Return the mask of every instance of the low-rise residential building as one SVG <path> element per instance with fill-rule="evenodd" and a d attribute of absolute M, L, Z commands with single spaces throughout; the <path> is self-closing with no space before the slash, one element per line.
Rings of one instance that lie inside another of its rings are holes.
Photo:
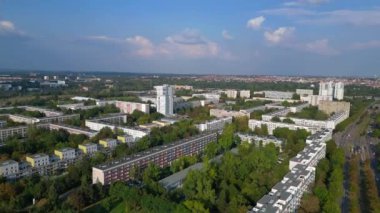
<path fill-rule="evenodd" d="M 274 117 L 279 117 L 286 116 L 290 111 L 290 109 L 288 108 L 282 108 L 284 109 L 280 109 L 266 114 L 262 115 L 262 120 L 265 121 L 272 121 L 270 120 Z"/>
<path fill-rule="evenodd" d="M 306 144 L 310 144 L 315 142 L 316 143 L 320 143 L 327 142 L 327 141 L 332 139 L 332 130 L 330 129 L 321 129 L 321 130 L 312 135 L 309 136 L 306 140 Z"/>
<path fill-rule="evenodd" d="M 177 90 L 193 90 L 193 86 L 187 85 L 174 85 L 174 89 Z"/>
<path fill-rule="evenodd" d="M 201 93 L 197 94 L 193 94 L 192 97 L 196 97 L 203 98 L 201 97 L 205 98 L 205 99 L 210 101 L 215 104 L 219 103 L 220 95 L 221 94 L 215 93 Z"/>
<path fill-rule="evenodd" d="M 340 111 L 350 112 L 350 102 L 338 101 L 320 101 L 318 107 L 318 109 L 324 112 L 329 115 L 333 113 L 342 112 Z"/>
<path fill-rule="evenodd" d="M 264 91 L 265 97 L 265 98 L 278 99 L 292 99 L 294 92 L 290 92 L 276 91 Z"/>
<path fill-rule="evenodd" d="M 226 124 L 228 124 L 232 123 L 232 117 L 225 117 L 223 118 L 217 119 L 210 121 L 204 122 L 206 123 L 197 124 L 196 126 L 201 132 L 206 131 L 211 131 L 222 130 Z"/>
<path fill-rule="evenodd" d="M 116 147 L 117 145 L 117 140 L 115 139 L 110 138 L 108 139 L 103 139 L 99 140 L 99 143 L 102 147 L 112 149 Z"/>
<path fill-rule="evenodd" d="M 11 177 L 16 175 L 19 171 L 19 163 L 16 161 L 12 160 L 8 160 L 6 161 L 0 162 L 0 176 L 5 177 Z"/>
<path fill-rule="evenodd" d="M 324 143 L 313 143 L 309 144 L 300 152 L 294 157 L 290 159 L 289 164 L 289 168 L 290 170 L 294 168 L 295 166 L 299 164 L 304 165 L 315 167 L 319 161 L 325 157 L 326 153 L 326 144 Z"/>
<path fill-rule="evenodd" d="M 268 194 L 263 197 L 258 201 L 257 200 L 256 206 L 248 213 L 259 212 L 263 213 L 266 212 L 276 213 L 289 212 L 296 212 L 300 204 L 303 194 L 307 191 L 310 186 L 315 180 L 315 168 L 302 165 L 298 165 L 292 170 L 283 178 L 281 182 L 277 183 L 271 190 Z"/>
<path fill-rule="evenodd" d="M 71 134 L 82 134 L 87 136 L 90 138 L 95 136 L 98 132 L 93 130 L 82 128 L 80 127 L 63 124 L 53 124 L 51 123 L 47 125 L 50 130 L 64 130 Z"/>
<path fill-rule="evenodd" d="M 150 112 L 150 104 L 142 103 L 132 102 L 120 101 L 116 101 L 115 104 L 116 107 L 119 108 L 122 113 L 126 113 L 129 114 L 133 113 L 133 111 L 137 110 L 147 114 L 151 113 Z"/>
<path fill-rule="evenodd" d="M 15 122 L 29 124 L 34 124 L 39 122 L 39 119 L 37 118 L 21 115 L 10 114 L 9 113 L 8 118 L 11 120 Z"/>
<path fill-rule="evenodd" d="M 97 101 L 98 99 L 93 98 L 89 97 L 77 96 L 73 97 L 70 99 L 77 101 L 85 101 L 92 100 Z"/>
<path fill-rule="evenodd" d="M 290 112 L 294 113 L 299 112 L 303 109 L 310 106 L 310 104 L 308 103 L 303 103 L 299 104 L 295 106 L 290 106 L 289 108 Z"/>
<path fill-rule="evenodd" d="M 58 116 L 62 116 L 63 114 L 64 113 L 53 110 L 40 107 L 30 106 L 25 106 L 24 109 L 28 111 L 37 111 L 42 113 L 47 117 Z"/>
<path fill-rule="evenodd" d="M 127 134 L 123 134 L 125 135 L 117 136 L 117 140 L 122 143 L 132 144 L 132 143 L 136 141 L 134 140 L 133 136 Z"/>
<path fill-rule="evenodd" d="M 65 160 L 74 159 L 76 157 L 76 153 L 75 149 L 71 148 L 61 148 L 63 149 L 54 150 L 54 154 L 61 160 Z"/>
<path fill-rule="evenodd" d="M 2 142 L 6 140 L 6 139 L 10 137 L 15 136 L 25 137 L 27 133 L 28 127 L 29 126 L 20 126 L 16 127 L 12 127 L 8 128 L 0 129 L 0 142 Z"/>
<path fill-rule="evenodd" d="M 149 129 L 145 129 L 138 127 L 126 127 L 108 123 L 100 121 L 90 120 L 86 120 L 85 123 L 86 127 L 96 131 L 99 131 L 104 128 L 107 127 L 113 130 L 117 130 L 116 129 L 123 131 L 123 133 L 131 135 L 136 140 L 145 136 L 149 134 Z"/>
<path fill-rule="evenodd" d="M 97 144 L 91 143 L 84 143 L 86 144 L 82 144 L 78 145 L 78 149 L 79 149 L 85 154 L 91 155 L 98 151 L 98 147 Z"/>
<path fill-rule="evenodd" d="M 264 125 L 267 126 L 269 135 L 273 135 L 273 131 L 277 128 L 287 128 L 291 130 L 304 129 L 307 131 L 314 133 L 319 129 L 316 127 L 309 126 L 305 126 L 293 124 L 286 123 L 280 122 L 265 121 L 261 120 L 250 119 L 248 124 L 250 129 L 253 130 L 257 127 L 260 128 Z"/>
<path fill-rule="evenodd" d="M 251 96 L 251 91 L 249 90 L 241 90 L 240 93 L 240 98 L 250 98 Z"/>
<path fill-rule="evenodd" d="M 162 126 L 156 123 L 146 123 L 148 124 L 143 124 L 139 125 L 140 128 L 149 130 L 150 131 L 154 128 L 158 128 Z"/>
<path fill-rule="evenodd" d="M 308 95 L 310 96 L 301 96 L 300 99 L 301 101 L 306 102 L 313 106 L 317 106 L 319 105 L 321 101 L 333 101 L 332 96 L 313 95 Z"/>
<path fill-rule="evenodd" d="M 281 152 L 284 141 L 273 136 L 261 136 L 257 135 L 243 134 L 239 133 L 238 136 L 241 140 L 242 141 L 247 141 L 248 143 L 252 143 L 256 145 L 257 146 L 261 144 L 265 146 L 268 144 L 272 143 L 273 144 L 277 147 L 278 147 Z"/>
<path fill-rule="evenodd" d="M 132 177 L 130 173 L 134 168 L 142 169 L 146 167 L 149 163 L 153 163 L 162 168 L 170 165 L 172 161 L 184 156 L 191 156 L 196 155 L 202 152 L 208 144 L 217 141 L 217 133 L 212 133 L 202 134 L 190 138 L 155 147 L 143 152 L 138 153 L 131 156 L 127 156 L 122 159 L 116 160 L 93 167 L 92 172 L 92 180 L 94 184 L 99 183 L 107 185 L 117 181 L 129 181 Z"/>
<path fill-rule="evenodd" d="M 229 99 L 230 98 L 236 99 L 238 94 L 238 91 L 236 90 L 227 90 L 223 93 L 225 93 Z"/>
<path fill-rule="evenodd" d="M 138 96 L 141 101 L 148 103 L 152 103 L 154 107 L 156 105 L 157 101 L 156 97 L 154 96 L 148 96 L 144 95 L 142 96 Z"/>
<path fill-rule="evenodd" d="M 38 167 L 42 167 L 48 165 L 49 165 L 50 161 L 49 160 L 49 156 L 45 154 L 33 154 L 35 155 L 30 155 L 26 157 L 26 161 L 33 167 L 37 168 Z"/>
<path fill-rule="evenodd" d="M 96 100 L 96 105 L 99 106 L 114 105 L 116 104 L 116 100 Z"/>
<path fill-rule="evenodd" d="M 7 125 L 7 121 L 3 120 L 0 120 L 0 128 L 2 128 L 6 126 Z"/>
<path fill-rule="evenodd" d="M 270 192 L 257 201 L 256 206 L 248 212 L 250 213 L 257 212 L 276 212 L 280 213 L 287 212 L 296 212 L 300 205 L 303 194 L 308 191 L 315 180 L 315 168 L 319 161 L 325 157 L 326 151 L 326 141 L 330 138 L 332 133 L 331 130 L 323 129 L 308 137 L 307 142 L 307 146 L 296 156 L 290 160 L 289 165 L 290 172 L 286 174 L 282 180 L 274 186 L 272 188 Z"/>
<path fill-rule="evenodd" d="M 98 107 L 100 106 L 94 105 L 86 105 L 83 103 L 76 103 L 72 104 L 61 104 L 56 106 L 62 109 L 71 110 L 86 110 Z"/>
<path fill-rule="evenodd" d="M 210 116 L 213 116 L 218 118 L 229 117 L 240 117 L 247 116 L 248 118 L 250 117 L 250 113 L 242 111 L 236 111 L 220 109 L 210 109 Z"/>
<path fill-rule="evenodd" d="M 127 114 L 125 113 L 113 113 L 92 119 L 89 120 L 91 121 L 98 122 L 96 121 L 104 122 L 112 124 L 117 124 L 119 125 L 127 122 Z"/>
<path fill-rule="evenodd" d="M 304 96 L 313 95 L 313 90 L 311 89 L 296 89 L 296 94 L 301 95 L 299 96 Z"/>

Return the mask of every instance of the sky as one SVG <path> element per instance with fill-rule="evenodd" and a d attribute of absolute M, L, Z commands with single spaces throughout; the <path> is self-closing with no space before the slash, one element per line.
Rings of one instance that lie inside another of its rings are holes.
<path fill-rule="evenodd" d="M 210 74 L 283 75 L 368 76 L 380 76 L 380 0 L 246 0 L 197 0 L 187 1 L 165 0 L 156 1 L 136 0 L 0 0 L 0 68 L 35 70 L 108 71 L 143 73 Z"/>

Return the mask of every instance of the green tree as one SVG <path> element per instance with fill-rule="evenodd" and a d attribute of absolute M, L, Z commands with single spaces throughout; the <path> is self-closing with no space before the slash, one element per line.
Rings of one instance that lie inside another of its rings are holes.
<path fill-rule="evenodd" d="M 234 132 L 235 130 L 233 125 L 232 124 L 227 124 L 223 130 L 222 134 L 221 134 L 219 139 L 218 142 L 222 148 L 224 150 L 228 150 L 232 147 L 234 140 Z"/>

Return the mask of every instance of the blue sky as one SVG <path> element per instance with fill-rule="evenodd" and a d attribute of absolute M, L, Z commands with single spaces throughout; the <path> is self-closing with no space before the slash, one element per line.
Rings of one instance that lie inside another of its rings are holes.
<path fill-rule="evenodd" d="M 214 74 L 269 74 L 292 75 L 355 75 L 372 76 L 380 74 L 380 2 L 373 0 L 360 1 L 354 0 L 290 0 L 286 1 L 274 0 L 194 1 L 98 0 L 0 0 L 0 68 L 59 70 L 147 72 Z"/>

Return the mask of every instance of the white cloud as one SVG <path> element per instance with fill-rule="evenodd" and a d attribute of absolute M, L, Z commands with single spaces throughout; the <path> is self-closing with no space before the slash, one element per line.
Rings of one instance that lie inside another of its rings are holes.
<path fill-rule="evenodd" d="M 313 20 L 309 20 L 305 21 L 308 23 L 327 24 L 347 24 L 357 26 L 379 26 L 380 24 L 380 9 L 376 9 L 372 10 L 338 10 L 327 12 L 320 13 L 321 17 Z"/>
<path fill-rule="evenodd" d="M 311 10 L 309 10 L 298 8 L 274 8 L 276 9 L 272 9 L 264 10 L 260 11 L 260 13 L 268 15 L 283 16 L 306 16 L 317 15 L 317 13 Z"/>
<path fill-rule="evenodd" d="M 316 11 L 299 8 L 279 8 L 263 10 L 259 12 L 266 15 L 283 16 L 291 16 L 302 17 L 297 20 L 298 23 L 310 24 L 331 25 L 343 25 L 341 24 L 356 26 L 360 27 L 365 26 L 380 26 L 380 8 L 376 8 L 365 10 L 337 10 L 320 12 Z"/>
<path fill-rule="evenodd" d="M 21 38 L 26 37 L 27 37 L 25 33 L 22 31 L 16 28 L 14 24 L 10 21 L 4 20 L 0 20 L 0 36 L 15 37 Z"/>
<path fill-rule="evenodd" d="M 13 23 L 9 21 L 3 20 L 4 21 L 0 21 L 0 31 L 14 31 L 15 29 L 15 28 Z"/>
<path fill-rule="evenodd" d="M 250 19 L 247 23 L 247 28 L 255 29 L 259 29 L 265 20 L 265 17 L 264 16 L 260 16 L 255 18 Z"/>
<path fill-rule="evenodd" d="M 163 56 L 172 57 L 202 58 L 222 58 L 227 59 L 231 58 L 230 54 L 222 49 L 218 43 L 209 40 L 200 34 L 197 30 L 191 29 L 186 29 L 180 33 L 176 34 L 166 37 L 164 41 L 160 43 L 155 44 L 148 39 L 142 36 L 137 36 L 131 37 L 126 39 L 127 42 L 137 48 L 132 52 L 136 55 L 143 57 Z"/>
<path fill-rule="evenodd" d="M 271 32 L 270 31 L 266 31 L 264 34 L 265 39 L 270 43 L 273 44 L 278 44 L 283 42 L 290 38 L 295 30 L 295 28 L 293 27 L 281 27 Z"/>
<path fill-rule="evenodd" d="M 81 38 L 80 40 L 91 41 L 97 42 L 112 43 L 120 43 L 124 42 L 124 40 L 119 38 L 109 37 L 111 36 L 99 35 L 94 35 L 90 36 L 86 36 Z"/>
<path fill-rule="evenodd" d="M 227 30 L 223 30 L 222 33 L 222 37 L 227 40 L 233 40 L 234 38 Z"/>
<path fill-rule="evenodd" d="M 322 40 L 318 40 L 311 42 L 307 43 L 301 46 L 308 52 L 314 53 L 322 55 L 335 55 L 339 54 L 339 51 L 329 46 L 329 41 L 326 39 L 320 39 Z"/>
<path fill-rule="evenodd" d="M 156 49 L 152 42 L 148 39 L 142 36 L 136 35 L 138 36 L 131 37 L 126 39 L 127 42 L 133 45 L 137 48 L 135 53 L 140 56 L 147 57 L 151 56 L 155 54 L 156 54 Z"/>
<path fill-rule="evenodd" d="M 359 42 L 355 43 L 350 47 L 353 49 L 367 49 L 376 48 L 380 48 L 380 40 L 373 40 L 365 42 Z"/>
<path fill-rule="evenodd" d="M 180 33 L 170 36 L 165 39 L 165 42 L 160 45 L 161 52 L 172 54 L 179 54 L 185 56 L 194 58 L 207 57 L 217 57 L 221 52 L 221 48 L 216 42 L 210 41 L 204 37 L 196 30 L 191 29 L 187 29 Z"/>
<path fill-rule="evenodd" d="M 294 1 L 286 2 L 285 1 L 284 6 L 301 6 L 309 4 L 314 5 L 316 5 L 329 2 L 329 0 L 298 0 Z"/>

